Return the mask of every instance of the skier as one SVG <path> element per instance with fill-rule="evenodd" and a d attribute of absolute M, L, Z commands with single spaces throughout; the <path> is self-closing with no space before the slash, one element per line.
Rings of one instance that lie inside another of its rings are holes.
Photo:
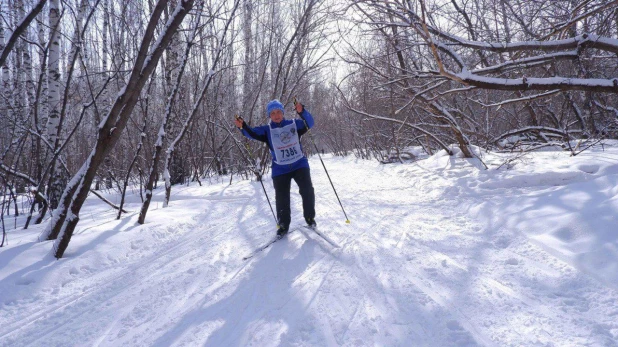
<path fill-rule="evenodd" d="M 299 188 L 299 192 L 302 198 L 304 217 L 309 227 L 315 228 L 317 224 L 315 220 L 315 198 L 310 173 L 310 169 L 307 157 L 303 154 L 300 139 L 314 124 L 314 119 L 301 103 L 295 103 L 295 110 L 302 119 L 284 119 L 284 105 L 276 99 L 268 102 L 266 113 L 270 118 L 269 124 L 252 128 L 247 125 L 241 117 L 235 118 L 235 124 L 242 132 L 245 137 L 267 143 L 269 147 L 272 160 L 272 175 L 275 192 L 276 206 L 279 229 L 276 234 L 281 237 L 288 232 L 291 219 L 290 204 L 290 195 L 291 181 L 293 178 Z"/>

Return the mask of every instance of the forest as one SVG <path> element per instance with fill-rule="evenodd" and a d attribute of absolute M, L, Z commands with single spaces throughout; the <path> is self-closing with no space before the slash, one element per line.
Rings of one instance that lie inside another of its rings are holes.
<path fill-rule="evenodd" d="M 265 103 L 278 98 L 291 115 L 294 99 L 306 106 L 317 120 L 311 139 L 304 138 L 307 155 L 323 152 L 378 161 L 383 164 L 415 160 L 411 146 L 420 146 L 427 155 L 457 147 L 467 159 L 478 156 L 473 148 L 518 154 L 558 146 L 575 157 L 601 141 L 618 139 L 618 0 L 157 0 L 0 0 L 0 176 L 2 229 L 7 215 L 28 215 L 25 225 L 48 223 L 40 240 L 53 240 L 54 257 L 61 259 L 80 220 L 80 211 L 87 197 L 104 190 L 124 195 L 128 187 L 138 187 L 142 202 L 138 223 L 145 223 L 154 189 L 166 189 L 164 206 L 171 200 L 175 186 L 228 174 L 230 180 L 259 179 L 269 171 L 268 149 L 259 143 L 246 140 L 234 126 L 234 115 L 241 115 L 251 126 L 266 124 Z M 121 218 L 124 206 L 111 203 Z"/>

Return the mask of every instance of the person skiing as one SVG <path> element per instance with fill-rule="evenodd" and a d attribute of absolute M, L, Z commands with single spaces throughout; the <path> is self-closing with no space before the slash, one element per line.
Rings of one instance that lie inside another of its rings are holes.
<path fill-rule="evenodd" d="M 313 127 L 314 123 L 313 117 L 304 107 L 301 103 L 295 103 L 295 110 L 302 119 L 289 120 L 284 118 L 285 111 L 282 103 L 275 99 L 267 104 L 266 113 L 270 118 L 269 124 L 252 128 L 248 126 L 241 117 L 235 117 L 235 124 L 247 138 L 267 143 L 270 150 L 272 161 L 272 175 L 275 195 L 278 225 L 277 235 L 281 237 L 288 232 L 291 219 L 290 204 L 290 194 L 291 182 L 293 178 L 299 188 L 299 193 L 302 198 L 304 218 L 309 227 L 315 228 L 317 224 L 315 220 L 315 196 L 310 174 L 310 169 L 307 157 L 303 154 L 300 137 Z"/>

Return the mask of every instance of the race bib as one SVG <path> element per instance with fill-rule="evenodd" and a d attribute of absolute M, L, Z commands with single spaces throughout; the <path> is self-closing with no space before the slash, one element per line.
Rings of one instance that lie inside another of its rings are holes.
<path fill-rule="evenodd" d="M 283 165 L 294 163 L 303 157 L 303 154 L 301 150 L 299 137 L 295 121 L 290 124 L 280 128 L 270 128 L 271 140 L 275 155 L 274 160 L 276 164 Z"/>

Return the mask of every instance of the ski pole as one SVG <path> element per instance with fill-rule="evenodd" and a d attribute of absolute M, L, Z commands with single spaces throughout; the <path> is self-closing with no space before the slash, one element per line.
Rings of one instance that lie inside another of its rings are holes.
<path fill-rule="evenodd" d="M 277 228 L 280 228 L 271 203 L 268 195 L 262 180 L 262 175 L 256 170 L 257 171 L 253 171 L 258 175 L 258 179 L 260 182 L 267 200 L 272 214 L 277 226 Z"/>
<path fill-rule="evenodd" d="M 304 123 L 307 128 L 311 141 L 313 144 L 317 154 L 328 178 L 331 185 L 342 210 L 346 219 L 346 223 L 350 225 L 350 221 L 346 213 L 338 195 L 325 165 L 321 157 L 320 152 L 316 145 L 310 129 L 305 119 L 301 114 L 300 116 Z M 294 107 L 296 108 L 297 103 L 296 97 L 293 98 Z M 304 110 L 304 105 L 303 108 Z"/>
<path fill-rule="evenodd" d="M 250 167 L 254 172 L 258 178 L 258 180 L 260 183 L 262 187 L 267 200 L 276 224 L 279 229 L 280 227 L 268 195 L 262 180 L 262 174 L 257 169 L 254 165 L 249 158 L 245 158 L 250 162 Z M 241 116 L 235 115 L 235 119 L 244 121 Z M 251 156 L 250 152 L 248 156 Z"/>

